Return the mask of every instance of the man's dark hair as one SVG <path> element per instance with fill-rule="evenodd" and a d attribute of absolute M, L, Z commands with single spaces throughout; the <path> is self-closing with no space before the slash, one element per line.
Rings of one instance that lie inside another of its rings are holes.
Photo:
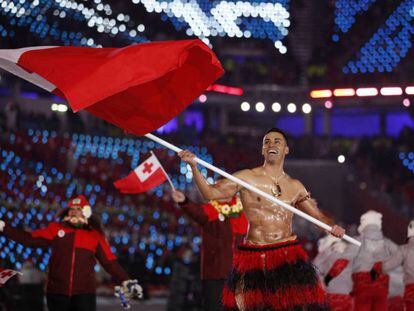
<path fill-rule="evenodd" d="M 288 144 L 288 140 L 287 136 L 285 132 L 279 128 L 274 127 L 266 131 L 265 135 L 266 135 L 272 132 L 280 133 L 283 137 L 285 140 L 286 144 Z"/>

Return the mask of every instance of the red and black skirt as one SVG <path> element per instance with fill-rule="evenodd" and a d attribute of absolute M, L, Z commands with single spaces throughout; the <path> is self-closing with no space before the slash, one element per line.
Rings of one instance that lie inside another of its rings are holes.
<path fill-rule="evenodd" d="M 223 291 L 223 302 L 224 310 L 231 311 L 241 310 L 246 311 L 300 310 L 315 311 L 330 310 L 327 302 L 325 293 L 315 270 L 309 261 L 306 253 L 297 240 L 270 245 L 252 245 L 246 244 L 240 245 L 234 256 L 233 269 Z"/>

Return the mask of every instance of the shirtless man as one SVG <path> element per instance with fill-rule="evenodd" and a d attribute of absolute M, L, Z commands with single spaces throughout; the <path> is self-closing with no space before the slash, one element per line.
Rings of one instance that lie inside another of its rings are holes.
<path fill-rule="evenodd" d="M 210 200 L 221 199 L 232 196 L 239 191 L 249 225 L 249 228 L 245 243 L 240 246 L 234 258 L 234 267 L 223 293 L 223 304 L 227 310 L 241 310 L 245 311 L 269 308 L 269 310 L 290 309 L 298 308 L 302 309 L 323 310 L 327 308 L 324 294 L 315 271 L 292 231 L 292 220 L 293 214 L 289 211 L 240 186 L 234 182 L 226 179 L 212 185 L 208 184 L 198 169 L 192 153 L 188 151 L 183 151 L 178 154 L 183 161 L 191 166 L 195 182 L 204 198 Z M 281 129 L 271 128 L 263 138 L 262 154 L 264 158 L 264 164 L 258 167 L 237 172 L 233 175 L 314 217 L 332 226 L 332 220 L 327 217 L 319 210 L 301 182 L 288 176 L 283 170 L 285 157 L 289 152 L 288 142 L 285 134 Z M 334 225 L 330 234 L 341 238 L 345 232 L 341 227 Z"/>

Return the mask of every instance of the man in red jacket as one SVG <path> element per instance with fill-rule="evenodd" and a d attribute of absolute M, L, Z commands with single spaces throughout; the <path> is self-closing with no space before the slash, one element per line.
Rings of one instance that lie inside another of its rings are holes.
<path fill-rule="evenodd" d="M 204 311 L 218 311 L 222 309 L 221 298 L 225 282 L 231 271 L 233 254 L 234 249 L 238 244 L 242 243 L 244 237 L 247 232 L 247 220 L 243 212 L 237 217 L 226 217 L 217 211 L 213 204 L 221 204 L 218 202 L 211 202 L 201 206 L 190 201 L 186 197 L 181 191 L 174 191 L 172 195 L 173 200 L 181 207 L 183 211 L 197 223 L 201 229 L 202 244 L 201 245 L 201 269 L 202 291 L 202 305 Z M 226 203 L 226 207 L 232 208 L 232 203 L 236 199 Z M 241 204 L 237 197 L 238 202 L 241 208 Z"/>
<path fill-rule="evenodd" d="M 84 196 L 79 196 L 70 200 L 67 208 L 59 214 L 61 221 L 50 223 L 47 227 L 30 232 L 11 227 L 0 220 L 0 231 L 7 237 L 26 246 L 33 247 L 50 247 L 52 251 L 48 275 L 47 288 L 47 302 L 49 311 L 64 311 L 68 310 L 87 311 L 96 311 L 96 288 L 94 267 L 97 259 L 106 271 L 110 273 L 117 283 L 121 283 L 126 296 L 142 296 L 142 289 L 135 280 L 130 280 L 128 275 L 117 262 L 115 256 L 112 252 L 98 221 L 92 214 L 90 205 Z"/>

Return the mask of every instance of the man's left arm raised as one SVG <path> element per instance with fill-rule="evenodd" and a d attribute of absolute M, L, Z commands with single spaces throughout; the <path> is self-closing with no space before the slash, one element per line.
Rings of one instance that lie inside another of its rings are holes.
<path fill-rule="evenodd" d="M 310 197 L 310 195 L 302 184 L 298 180 L 294 180 L 295 188 L 297 188 L 298 193 L 296 199 L 294 203 L 296 208 L 317 219 L 332 227 L 332 229 L 330 232 L 333 236 L 341 238 L 345 235 L 345 231 L 341 226 L 335 225 L 334 221 L 323 213 L 318 207 L 317 203 L 314 199 Z"/>

